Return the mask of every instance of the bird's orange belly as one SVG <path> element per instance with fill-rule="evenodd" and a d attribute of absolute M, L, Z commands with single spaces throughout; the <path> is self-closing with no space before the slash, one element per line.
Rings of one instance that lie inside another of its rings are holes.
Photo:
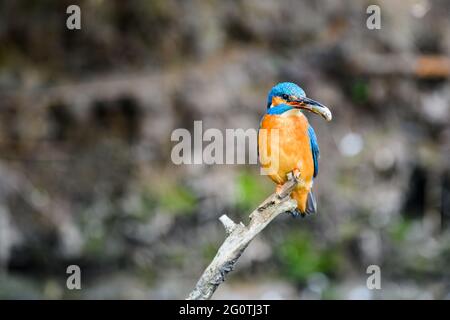
<path fill-rule="evenodd" d="M 303 194 L 306 202 L 306 196 L 311 188 L 314 171 L 314 166 L 313 159 L 308 132 L 308 121 L 304 115 L 294 110 L 291 115 L 265 115 L 261 123 L 261 128 L 259 136 L 259 154 L 262 167 L 267 170 L 269 176 L 276 184 L 282 184 L 287 181 L 287 174 L 295 169 L 300 171 L 301 182 L 298 186 L 296 192 Z M 300 203 L 299 206 L 304 207 Z"/>

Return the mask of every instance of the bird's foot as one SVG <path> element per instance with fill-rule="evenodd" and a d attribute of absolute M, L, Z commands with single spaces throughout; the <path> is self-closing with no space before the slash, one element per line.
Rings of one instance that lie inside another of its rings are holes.
<path fill-rule="evenodd" d="M 298 168 L 294 168 L 296 169 L 293 169 L 292 173 L 295 179 L 298 179 L 296 180 L 300 179 L 301 173 L 299 169 Z"/>

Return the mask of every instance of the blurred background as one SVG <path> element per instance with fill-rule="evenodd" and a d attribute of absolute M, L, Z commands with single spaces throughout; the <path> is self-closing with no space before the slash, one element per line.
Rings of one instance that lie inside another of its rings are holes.
<path fill-rule="evenodd" d="M 320 173 L 314 187 L 319 206 L 318 214 L 302 220 L 280 215 L 246 250 L 228 280 L 217 291 L 213 298 L 258 299 L 450 299 L 450 31 L 450 2 L 442 0 L 302 1 L 251 0 L 243 1 L 183 1 L 179 0 L 126 1 L 49 1 L 4 0 L 0 2 L 0 298 L 61 299 L 153 299 L 186 298 L 226 235 L 217 217 L 225 213 L 247 224 L 249 213 L 275 189 L 271 181 L 260 174 L 258 165 L 174 165 L 171 160 L 171 132 L 176 128 L 193 129 L 193 120 L 203 120 L 203 128 L 257 128 L 265 111 L 267 91 L 278 81 L 298 82 L 310 96 L 330 107 L 334 120 L 328 124 L 317 116 L 307 114 L 317 134 L 321 150 Z M 66 268 L 73 263 L 82 267 L 82 290 L 66 289 Z M 81 30 L 66 29 L 66 8 L 73 3 L 81 6 Z M 368 30 L 366 8 L 372 3 L 381 7 L 381 30 Z M 368 290 L 366 268 L 373 263 L 381 267 L 381 290 Z"/>

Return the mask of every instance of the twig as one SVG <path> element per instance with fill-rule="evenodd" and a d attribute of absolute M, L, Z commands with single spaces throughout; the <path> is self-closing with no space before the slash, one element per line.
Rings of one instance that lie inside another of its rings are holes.
<path fill-rule="evenodd" d="M 235 264 L 245 249 L 253 239 L 257 235 L 275 218 L 280 214 L 289 211 L 293 211 L 297 205 L 296 201 L 288 197 L 299 181 L 292 175 L 289 180 L 285 183 L 280 191 L 271 195 L 255 210 L 250 215 L 250 222 L 247 228 L 241 221 L 238 225 L 232 221 L 227 215 L 222 215 L 219 219 L 223 224 L 228 235 L 210 264 L 205 270 L 197 283 L 195 288 L 189 295 L 188 300 L 209 300 L 219 285 L 224 281 L 227 274 L 234 269 Z"/>

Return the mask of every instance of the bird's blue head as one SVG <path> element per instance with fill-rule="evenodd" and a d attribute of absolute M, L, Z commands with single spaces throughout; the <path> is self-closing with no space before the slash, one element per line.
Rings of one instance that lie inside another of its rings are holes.
<path fill-rule="evenodd" d="M 269 92 L 267 100 L 267 109 L 269 114 L 279 114 L 294 108 L 307 110 L 320 115 L 328 121 L 332 119 L 331 111 L 326 107 L 318 102 L 306 97 L 305 91 L 296 84 L 289 82 L 282 82 L 274 86 Z"/>
<path fill-rule="evenodd" d="M 269 109 L 272 104 L 274 98 L 280 101 L 281 102 L 288 100 L 289 96 L 305 97 L 306 95 L 303 89 L 301 88 L 297 85 L 293 83 L 289 82 L 281 82 L 283 83 L 279 83 L 272 88 L 269 92 L 267 102 L 267 109 L 268 107 Z"/>

